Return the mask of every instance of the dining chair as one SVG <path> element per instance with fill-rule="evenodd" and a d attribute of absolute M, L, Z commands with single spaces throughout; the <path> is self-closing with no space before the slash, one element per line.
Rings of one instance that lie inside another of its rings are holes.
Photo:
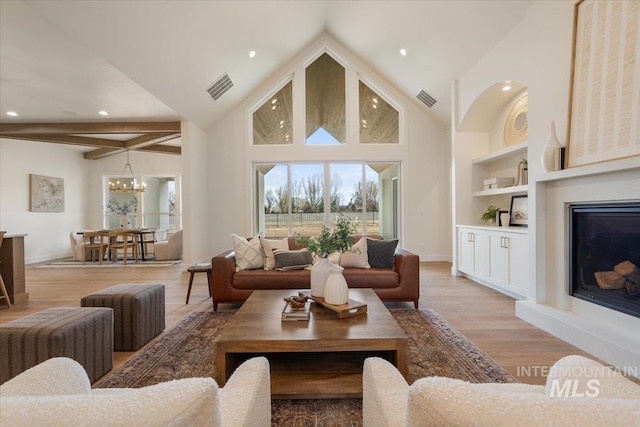
<path fill-rule="evenodd" d="M 11 303 L 5 284 L 1 275 L 0 273 L 0 293 L 3 295 L 0 295 L 0 299 L 4 299 L 5 303 L 9 308 L 11 307 Z M 6 235 L 6 231 L 0 231 L 0 248 L 2 245 L 3 240 L 5 233 Z"/>
<path fill-rule="evenodd" d="M 113 262 L 117 262 L 118 258 L 118 250 L 123 250 L 123 264 L 126 265 L 128 260 L 128 251 L 130 247 L 135 262 L 138 262 L 138 234 L 128 229 L 109 231 L 109 242 L 108 247 L 109 253 L 112 258 Z"/>
<path fill-rule="evenodd" d="M 87 250 L 89 250 L 91 255 L 91 260 L 93 263 L 93 251 L 98 249 L 99 263 L 101 266 L 103 261 L 105 251 L 108 246 L 108 233 L 104 231 L 85 231 L 83 234 L 83 247 L 82 256 L 83 266 L 85 263 Z"/>

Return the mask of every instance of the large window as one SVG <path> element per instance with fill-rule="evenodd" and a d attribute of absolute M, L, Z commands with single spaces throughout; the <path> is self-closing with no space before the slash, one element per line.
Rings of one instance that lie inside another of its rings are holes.
<path fill-rule="evenodd" d="M 324 145 L 345 143 L 346 138 L 345 69 L 329 55 L 324 53 L 310 65 L 306 69 L 305 73 L 306 127 L 306 144 L 315 145 L 320 144 Z"/>
<path fill-rule="evenodd" d="M 359 116 L 360 140 L 360 144 L 395 144 L 399 143 L 399 113 L 379 95 L 360 80 L 359 85 L 359 108 L 360 112 Z"/>
<path fill-rule="evenodd" d="M 272 96 L 257 109 L 253 114 L 253 143 L 257 145 L 278 144 L 293 144 L 292 117 L 292 82 L 289 82 L 280 90 Z"/>
<path fill-rule="evenodd" d="M 398 187 L 399 163 L 326 162 L 324 163 L 299 163 L 255 164 L 255 171 L 257 194 L 257 230 L 268 237 L 281 237 L 291 235 L 318 235 L 323 224 L 330 226 L 339 218 L 345 217 L 355 223 L 359 234 L 380 234 L 386 238 L 396 238 L 398 233 L 397 215 L 398 207 Z"/>
<path fill-rule="evenodd" d="M 151 228 L 163 230 L 177 230 L 181 228 L 180 207 L 180 201 L 175 177 L 161 176 L 146 176 L 141 179 L 145 186 L 146 191 L 142 193 L 111 192 L 108 188 L 108 181 L 115 181 L 116 177 L 106 177 L 105 181 L 104 227 L 108 229 L 115 229 L 120 228 L 123 221 L 123 216 L 127 216 L 131 228 Z"/>

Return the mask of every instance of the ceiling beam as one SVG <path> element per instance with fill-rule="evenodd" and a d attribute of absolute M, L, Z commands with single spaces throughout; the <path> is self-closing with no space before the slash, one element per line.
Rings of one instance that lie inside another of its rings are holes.
<path fill-rule="evenodd" d="M 39 135 L 46 134 L 120 134 L 181 132 L 181 123 L 178 121 L 171 122 L 104 122 L 82 123 L 0 123 L 0 133 L 5 134 Z"/>
<path fill-rule="evenodd" d="M 152 145 L 138 149 L 137 151 L 158 153 L 162 154 L 166 154 L 181 155 L 181 147 L 177 146 L 160 145 Z M 115 151 L 109 148 L 103 148 L 89 152 L 84 155 L 85 159 L 94 160 L 106 157 L 117 154 L 126 150 L 119 150 Z"/>
<path fill-rule="evenodd" d="M 142 148 L 138 151 L 149 152 L 153 152 L 157 153 L 168 154 L 181 155 L 181 147 L 177 146 L 161 145 L 153 145 L 146 147 Z"/>
<path fill-rule="evenodd" d="M 180 137 L 182 133 L 179 132 L 175 133 L 149 134 L 140 136 L 132 139 L 125 142 L 125 147 L 129 149 L 139 149 L 162 142 L 172 140 Z"/>
<path fill-rule="evenodd" d="M 16 134 L 0 133 L 0 137 L 13 139 L 34 141 L 72 145 L 99 147 L 107 147 L 120 148 L 124 147 L 124 143 L 121 141 L 99 138 L 83 137 L 72 135 L 32 135 Z"/>
<path fill-rule="evenodd" d="M 101 148 L 85 153 L 83 158 L 87 159 L 94 160 L 113 155 L 129 150 L 141 150 L 146 147 L 152 146 L 161 142 L 175 139 L 180 137 L 181 133 L 165 133 L 161 134 L 152 134 L 142 135 L 123 142 L 118 146 L 114 148 Z"/>

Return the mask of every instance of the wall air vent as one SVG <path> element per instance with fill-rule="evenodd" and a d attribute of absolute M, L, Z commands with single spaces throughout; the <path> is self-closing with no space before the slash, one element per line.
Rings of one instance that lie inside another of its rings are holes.
<path fill-rule="evenodd" d="M 421 90 L 417 96 L 418 99 L 422 102 L 428 107 L 431 108 L 437 102 L 435 98 L 434 98 L 423 90 Z"/>
<path fill-rule="evenodd" d="M 217 100 L 233 86 L 233 83 L 229 77 L 227 73 L 225 73 L 217 80 L 211 85 L 206 90 L 209 95 L 215 100 Z"/>

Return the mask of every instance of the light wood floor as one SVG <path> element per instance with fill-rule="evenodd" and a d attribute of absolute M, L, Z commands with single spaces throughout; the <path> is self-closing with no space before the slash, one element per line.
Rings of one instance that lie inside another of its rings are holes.
<path fill-rule="evenodd" d="M 466 279 L 450 275 L 451 263 L 420 263 L 421 289 L 420 308 L 433 308 L 486 353 L 521 382 L 532 384 L 544 384 L 545 378 L 539 375 L 526 375 L 525 367 L 549 367 L 561 357 L 572 354 L 588 354 L 515 317 L 515 301 L 511 298 Z M 205 273 L 196 274 L 189 304 L 185 304 L 189 275 L 179 264 L 168 267 L 76 268 L 26 268 L 26 286 L 30 300 L 7 308 L 3 304 L 0 310 L 0 323 L 4 323 L 47 308 L 63 306 L 79 306 L 81 297 L 114 284 L 127 283 L 158 283 L 166 285 L 166 320 L 168 329 L 190 312 L 212 310 L 212 303 L 208 296 Z M 114 357 L 114 369 L 120 366 L 133 356 L 135 352 L 115 352 Z M 222 303 L 218 310 L 234 310 L 234 306 Z M 389 307 L 403 307 L 412 308 L 412 304 L 388 304 Z"/>

